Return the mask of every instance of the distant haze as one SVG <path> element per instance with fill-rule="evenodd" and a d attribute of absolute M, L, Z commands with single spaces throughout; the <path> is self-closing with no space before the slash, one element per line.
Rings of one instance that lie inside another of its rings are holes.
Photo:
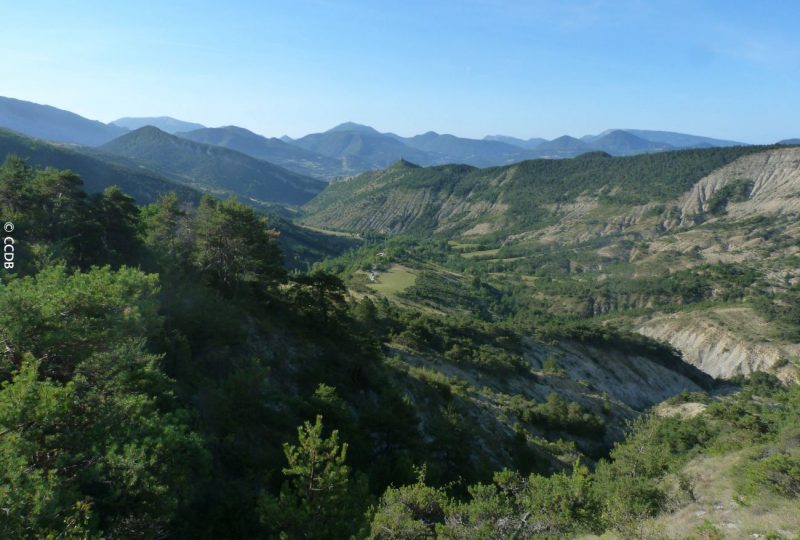
<path fill-rule="evenodd" d="M 297 138 L 268 138 L 239 126 L 207 128 L 200 124 L 170 117 L 123 117 L 110 124 L 88 119 L 74 113 L 46 105 L 0 96 L 0 126 L 20 134 L 52 142 L 91 147 L 122 140 L 126 155 L 132 140 L 128 135 L 133 129 L 140 134 L 135 145 L 141 159 L 153 153 L 160 153 L 159 144 L 186 152 L 193 149 L 204 153 L 212 144 L 219 156 L 228 156 L 231 160 L 249 164 L 243 168 L 260 166 L 245 158 L 254 158 L 306 177 L 328 181 L 386 167 L 400 160 L 424 166 L 457 163 L 480 167 L 491 167 L 539 158 L 571 158 L 593 151 L 618 156 L 686 149 L 732 146 L 742 146 L 742 142 L 674 132 L 633 129 L 611 129 L 577 138 L 566 134 L 551 140 L 539 138 L 521 139 L 503 135 L 487 136 L 481 139 L 464 138 L 430 131 L 406 138 L 391 132 L 381 132 L 370 126 L 347 121 L 320 133 L 313 133 Z M 201 145 L 188 145 L 189 140 Z M 172 157 L 164 161 L 168 166 Z M 225 149 L 234 153 L 219 152 Z M 783 143 L 791 144 L 790 138 Z"/>

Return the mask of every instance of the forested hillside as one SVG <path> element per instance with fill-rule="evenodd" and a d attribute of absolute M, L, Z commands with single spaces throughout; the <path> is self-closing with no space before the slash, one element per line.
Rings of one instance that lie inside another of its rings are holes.
<path fill-rule="evenodd" d="M 765 492 L 790 505 L 796 455 L 785 437 L 797 417 L 795 393 L 768 377 L 751 389 L 767 406 L 749 397 L 709 398 L 714 382 L 653 341 L 611 329 L 600 330 L 555 319 L 526 335 L 515 325 L 504 324 L 491 299 L 495 289 L 478 283 L 442 282 L 438 293 L 423 287 L 406 300 L 351 293 L 331 272 L 287 273 L 271 226 L 248 207 L 207 197 L 189 209 L 170 194 L 143 208 L 116 188 L 86 196 L 76 175 L 58 170 L 35 170 L 13 157 L 0 170 L 0 211 L 15 224 L 16 268 L 4 274 L 0 294 L 0 336 L 4 343 L 0 413 L 0 450 L 4 463 L 0 491 L 0 530 L 3 537 L 132 538 L 319 538 L 520 537 L 567 535 L 612 529 L 629 536 L 641 518 L 660 515 L 688 492 L 685 482 L 674 492 L 668 482 L 693 457 L 716 447 L 731 453 L 747 433 L 782 457 L 766 461 L 756 455 L 741 463 L 751 479 L 739 489 L 745 498 Z M 685 400 L 714 401 L 704 428 L 685 431 L 680 421 L 654 418 L 639 421 L 630 438 L 602 461 L 615 441 L 623 439 L 627 421 L 639 417 L 647 407 L 684 391 Z M 722 420 L 738 407 L 749 407 L 740 428 Z M 468 315 L 482 304 L 486 311 L 481 318 Z M 628 454 L 647 440 L 645 454 Z M 446 275 L 433 267 L 432 284 Z M 435 302 L 450 303 L 454 310 L 442 311 Z"/>
<path fill-rule="evenodd" d="M 101 151 L 109 156 L 119 156 L 145 166 L 198 189 L 220 195 L 232 194 L 257 203 L 303 204 L 323 189 L 324 182 L 295 173 L 278 166 L 226 148 L 196 142 L 171 135 L 151 126 L 146 126 L 116 139 L 100 147 Z"/>
<path fill-rule="evenodd" d="M 69 169 L 80 175 L 88 192 L 99 192 L 110 185 L 111 181 L 142 203 L 154 202 L 160 195 L 175 191 L 181 200 L 198 202 L 200 197 L 199 192 L 167 178 L 155 172 L 144 170 L 134 164 L 127 165 L 107 162 L 100 157 L 88 156 L 76 150 L 28 138 L 0 128 L 0 156 L 15 155 L 24 157 L 32 165 L 40 167 L 53 167 L 61 169 Z"/>
<path fill-rule="evenodd" d="M 401 264 L 418 282 L 406 295 L 421 287 L 439 287 L 446 272 L 479 282 L 497 292 L 487 300 L 501 316 L 520 321 L 563 319 L 625 329 L 658 339 L 678 349 L 686 360 L 713 376 L 726 378 L 759 370 L 774 370 L 785 378 L 796 378 L 800 353 L 800 320 L 796 309 L 800 279 L 797 262 L 800 233 L 800 153 L 797 148 L 763 147 L 734 147 L 653 154 L 621 158 L 593 153 L 569 160 L 536 160 L 500 168 L 479 169 L 463 166 L 418 167 L 406 162 L 333 185 L 305 206 L 304 223 L 374 238 L 373 245 L 329 265 L 354 285 L 365 284 L 367 271 L 374 267 L 372 280 L 391 279 L 393 264 Z M 423 261 L 435 261 L 441 269 L 432 272 Z M 385 259 L 377 253 L 401 253 Z M 423 254 L 416 258 L 409 256 L 413 249 Z"/>

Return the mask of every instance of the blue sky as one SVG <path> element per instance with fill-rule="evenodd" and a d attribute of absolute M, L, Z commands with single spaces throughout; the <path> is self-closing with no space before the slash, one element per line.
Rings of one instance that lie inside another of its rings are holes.
<path fill-rule="evenodd" d="M 522 137 L 555 137 L 566 133 L 577 136 L 616 127 L 671 130 L 759 143 L 800 136 L 800 1 L 635 1 L 445 0 L 363 1 L 341 0 L 228 1 L 0 1 L 0 95 L 55 105 L 104 122 L 123 116 L 168 115 L 213 126 L 236 124 L 270 136 L 306 134 L 349 120 L 406 135 L 432 130 L 471 137 L 500 133 Z"/>

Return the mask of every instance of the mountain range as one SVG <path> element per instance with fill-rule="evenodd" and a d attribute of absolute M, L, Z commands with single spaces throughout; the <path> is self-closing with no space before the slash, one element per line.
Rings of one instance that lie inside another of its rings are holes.
<path fill-rule="evenodd" d="M 133 130 L 149 125 L 168 133 L 197 142 L 224 147 L 263 161 L 267 161 L 296 173 L 328 181 L 386 167 L 402 158 L 423 166 L 459 163 L 480 167 L 501 166 L 529 159 L 574 157 L 584 153 L 600 151 L 613 155 L 631 155 L 687 148 L 743 145 L 739 142 L 672 132 L 631 129 L 616 129 L 577 138 L 567 135 L 550 140 L 538 138 L 522 139 L 501 135 L 472 139 L 430 131 L 416 136 L 405 137 L 392 133 L 383 133 L 368 126 L 351 122 L 346 122 L 324 132 L 310 134 L 294 139 L 289 137 L 269 138 L 237 126 L 208 128 L 200 124 L 167 117 L 124 117 L 107 124 L 52 107 L 8 98 L 0 98 L 0 126 L 28 136 L 55 142 L 87 146 L 100 146 Z"/>
<path fill-rule="evenodd" d="M 356 171 L 345 168 L 341 159 L 325 156 L 285 142 L 276 138 L 267 138 L 235 125 L 216 128 L 206 128 L 177 133 L 178 136 L 197 142 L 223 147 L 243 153 L 255 158 L 270 162 L 295 172 L 319 178 L 331 178 L 352 174 Z"/>
<path fill-rule="evenodd" d="M 324 189 L 324 182 L 292 172 L 281 167 L 223 147 L 210 145 L 171 135 L 152 126 L 145 126 L 122 136 L 96 149 L 105 154 L 128 159 L 187 184 L 212 192 L 236 194 L 256 203 L 302 204 Z"/>
<path fill-rule="evenodd" d="M 79 173 L 91 194 L 116 184 L 148 208 L 135 207 L 115 190 L 87 198 L 54 170 L 28 170 L 15 158 L 0 168 L 0 208 L 17 223 L 19 268 L 0 282 L 0 327 L 6 364 L 0 412 L 9 436 L 0 439 L 8 489 L 0 524 L 2 530 L 88 537 L 96 530 L 112 537 L 267 537 L 286 514 L 298 515 L 290 537 L 308 536 L 308 513 L 297 510 L 308 484 L 289 479 L 291 471 L 328 470 L 345 492 L 329 490 L 323 512 L 371 537 L 589 537 L 622 537 L 722 538 L 718 525 L 738 537 L 787 537 L 797 532 L 800 394 L 791 382 L 800 379 L 800 149 L 793 138 L 771 146 L 753 146 L 677 133 L 618 129 L 595 135 L 526 140 L 496 135 L 479 140 L 429 132 L 408 138 L 350 122 L 296 140 L 267 138 L 236 126 L 208 128 L 167 117 L 130 119 L 111 126 L 42 106 L 6 100 L 14 130 L 0 128 L 0 156 L 19 155 L 37 168 L 56 167 Z M 339 527 L 312 535 L 316 538 L 357 538 Z M 200 199 L 203 192 L 241 202 Z M 180 201 L 158 197 L 175 191 Z"/>
<path fill-rule="evenodd" d="M 30 165 L 43 168 L 50 167 L 70 170 L 80 175 L 88 192 L 93 193 L 99 192 L 112 185 L 116 185 L 136 199 L 139 204 L 153 203 L 160 195 L 175 191 L 182 201 L 195 203 L 200 200 L 200 192 L 173 180 L 159 173 L 141 167 L 134 163 L 125 163 L 109 161 L 104 155 L 89 155 L 76 149 L 32 139 L 8 130 L 0 128 L 0 156 L 16 155 L 25 158 Z"/>

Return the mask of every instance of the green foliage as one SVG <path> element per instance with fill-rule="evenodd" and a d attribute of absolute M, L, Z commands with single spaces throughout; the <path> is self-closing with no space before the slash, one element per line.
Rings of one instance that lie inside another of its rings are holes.
<path fill-rule="evenodd" d="M 41 370 L 49 376 L 62 381 L 70 379 L 77 364 L 94 352 L 109 351 L 133 339 L 153 336 L 161 323 L 157 311 L 157 277 L 127 268 L 114 272 L 109 267 L 95 268 L 85 273 L 77 272 L 70 274 L 62 267 L 52 267 L 42 271 L 35 276 L 12 280 L 8 285 L 0 285 L 0 338 L 6 343 L 2 354 L 2 369 L 6 374 L 20 366 L 24 353 L 31 353 L 42 360 Z"/>
<path fill-rule="evenodd" d="M 787 497 L 800 498 L 800 457 L 796 448 L 792 452 L 780 451 L 761 458 L 757 458 L 743 468 L 743 475 L 740 479 L 740 493 L 751 496 L 757 496 L 759 492 L 765 489 Z"/>
<path fill-rule="evenodd" d="M 113 186 L 89 198 L 83 190 L 80 177 L 71 172 L 52 169 L 34 170 L 19 158 L 10 155 L 0 169 L 0 211 L 24 233 L 24 240 L 16 258 L 19 263 L 14 269 L 28 274 L 36 269 L 59 261 L 85 268 L 99 262 L 116 266 L 133 261 L 140 255 L 140 242 L 135 230 L 139 211 L 132 199 Z"/>
<path fill-rule="evenodd" d="M 729 202 L 740 202 L 748 200 L 753 189 L 754 183 L 752 180 L 744 179 L 736 179 L 727 183 L 713 194 L 707 201 L 705 206 L 708 212 L 715 215 L 725 213 Z"/>
<path fill-rule="evenodd" d="M 605 425 L 603 419 L 586 410 L 579 404 L 575 402 L 567 403 L 561 395 L 555 392 L 551 392 L 544 403 L 538 403 L 527 400 L 518 395 L 512 397 L 509 402 L 509 410 L 525 423 L 538 427 L 556 431 L 564 431 L 578 434 L 589 433 L 599 435 L 605 433 Z"/>
<path fill-rule="evenodd" d="M 190 216 L 182 207 L 176 193 L 169 193 L 162 196 L 155 202 L 142 209 L 140 226 L 143 230 L 144 243 L 152 259 L 151 265 L 172 277 L 189 271 L 191 260 L 192 242 L 191 233 L 192 225 Z"/>
<path fill-rule="evenodd" d="M 767 319 L 774 327 L 778 336 L 789 341 L 795 341 L 800 340 L 800 283 L 781 291 L 768 291 L 752 300 L 754 305 Z"/>
<path fill-rule="evenodd" d="M 327 325 L 331 320 L 344 313 L 346 288 L 343 282 L 334 275 L 319 271 L 294 277 L 290 295 L 293 301 L 300 309 L 322 325 Z"/>
<path fill-rule="evenodd" d="M 543 371 L 552 374 L 564 374 L 563 370 L 558 367 L 558 360 L 553 356 L 548 356 L 543 363 L 542 366 Z"/>
<path fill-rule="evenodd" d="M 710 397 L 707 392 L 692 392 L 685 390 L 680 393 L 665 401 L 670 405 L 677 405 L 685 403 L 690 403 L 694 402 L 699 403 L 709 403 Z"/>
<path fill-rule="evenodd" d="M 445 509 L 450 503 L 444 490 L 431 487 L 425 484 L 424 477 L 424 470 L 422 470 L 415 484 L 398 488 L 390 487 L 384 493 L 372 518 L 369 538 L 377 540 L 402 540 L 431 539 L 437 537 L 436 532 L 437 525 L 442 524 L 445 518 Z"/>
<path fill-rule="evenodd" d="M 703 523 L 694 529 L 695 534 L 688 540 L 724 540 L 724 535 L 716 526 L 707 519 Z"/>
<path fill-rule="evenodd" d="M 282 469 L 287 479 L 277 497 L 264 493 L 259 502 L 261 520 L 276 538 L 306 538 L 310 539 L 343 538 L 356 530 L 359 524 L 356 518 L 363 512 L 365 486 L 350 479 L 350 469 L 346 464 L 347 444 L 338 444 L 338 430 L 333 430 L 328 438 L 323 437 L 322 417 L 317 415 L 315 423 L 305 422 L 298 430 L 298 445 L 284 444 L 283 449 L 289 466 Z"/>
<path fill-rule="evenodd" d="M 580 195 L 592 195 L 614 204 L 642 204 L 668 201 L 677 197 L 710 172 L 745 155 L 761 151 L 766 148 L 741 146 L 647 154 L 612 158 L 602 155 L 586 155 L 578 159 L 544 159 L 525 161 L 506 166 L 481 169 L 456 165 L 416 168 L 396 166 L 375 173 L 366 173 L 348 181 L 334 184 L 305 206 L 307 222 L 319 226 L 331 226 L 344 230 L 373 230 L 377 232 L 400 232 L 425 235 L 445 224 L 439 210 L 439 202 L 448 199 L 458 202 L 501 202 L 508 205 L 507 214 L 501 218 L 504 225 L 503 233 L 546 225 L 552 220 L 551 211 L 543 209 L 549 204 L 573 202 Z M 454 216 L 448 214 L 447 225 L 456 222 L 459 230 L 467 230 L 488 217 L 482 214 L 478 221 L 470 212 Z"/>
<path fill-rule="evenodd" d="M 117 186 L 143 204 L 152 202 L 160 196 L 169 192 L 176 192 L 182 201 L 198 202 L 200 198 L 199 192 L 157 174 L 126 163 L 114 163 L 108 160 L 106 156 L 89 151 L 85 154 L 61 145 L 55 145 L 25 137 L 4 129 L 0 129 L 0 156 L 16 155 L 25 158 L 32 166 L 71 170 L 80 175 L 90 193 L 101 192 L 112 184 Z"/>
<path fill-rule="evenodd" d="M 367 238 L 361 248 L 306 273 L 285 273 L 274 233 L 257 213 L 235 202 L 204 199 L 196 210 L 171 194 L 140 210 L 118 189 L 87 197 L 76 175 L 56 170 L 37 171 L 12 158 L 0 171 L 0 207 L 25 230 L 28 253 L 21 251 L 19 272 L 2 278 L 0 297 L 0 536 L 70 538 L 211 538 L 232 537 L 517 538 L 570 536 L 612 528 L 635 538 L 639 521 L 664 510 L 668 496 L 665 480 L 696 454 L 754 447 L 740 469 L 742 502 L 770 491 L 774 497 L 796 497 L 798 391 L 763 373 L 739 382 L 741 391 L 721 399 L 705 397 L 707 412 L 690 419 L 643 417 L 592 473 L 580 464 L 562 472 L 563 448 L 577 454 L 574 443 L 553 440 L 567 432 L 572 439 L 616 436 L 607 426 L 617 415 L 606 395 L 604 419 L 594 412 L 603 405 L 592 397 L 569 400 L 554 391 L 542 403 L 499 393 L 481 381 L 550 382 L 562 375 L 557 362 L 546 361 L 544 373 L 531 374 L 523 335 L 588 341 L 597 350 L 628 350 L 681 370 L 675 351 L 596 320 L 586 321 L 579 316 L 549 317 L 524 290 L 498 284 L 487 269 L 454 253 L 442 239 Z M 697 302 L 712 293 L 739 301 L 759 289 L 759 278 L 749 265 L 708 265 L 663 277 L 658 293 L 665 302 Z M 384 298 L 349 298 L 347 272 L 369 265 L 400 263 L 423 272 L 400 308 Z M 534 276 L 539 292 L 571 298 L 619 300 L 659 281 L 649 278 L 565 283 L 549 268 Z M 505 421 L 485 427 L 471 402 L 499 399 Z M 436 171 L 409 180 L 441 190 L 447 187 Z M 422 363 L 386 357 L 380 345 L 387 342 Z M 570 258 L 562 250 L 553 257 L 556 270 L 570 276 Z M 445 173 L 469 190 L 458 178 L 477 173 L 453 167 Z M 507 460 L 525 473 L 494 473 Z M 460 264 L 469 272 L 457 278 L 443 267 Z M 537 264 L 553 253 L 543 251 L 524 264 Z M 636 309 L 627 300 L 618 309 Z M 675 401 L 700 398 L 689 393 Z"/>
<path fill-rule="evenodd" d="M 3 317 L 0 321 L 0 331 L 6 344 L 6 379 L 0 391 L 0 451 L 5 468 L 0 484 L 0 504 L 9 509 L 0 518 L 0 528 L 6 536 L 44 536 L 85 527 L 88 537 L 99 531 L 114 537 L 145 538 L 162 534 L 182 504 L 178 493 L 190 493 L 198 472 L 204 470 L 206 459 L 199 437 L 188 430 L 187 415 L 171 403 L 170 382 L 158 368 L 160 358 L 147 352 L 143 337 L 151 334 L 159 324 L 152 297 L 155 291 L 155 278 L 127 268 L 114 273 L 108 267 L 70 275 L 57 266 L 35 276 L 12 281 L 0 290 Z"/>
<path fill-rule="evenodd" d="M 477 484 L 469 487 L 469 497 L 467 501 L 450 500 L 443 491 L 427 486 L 421 477 L 414 485 L 397 488 L 389 488 L 385 493 L 373 517 L 370 538 L 404 539 L 419 538 L 475 539 L 518 539 L 539 537 L 554 538 L 597 529 L 596 504 L 591 493 L 591 479 L 588 469 L 576 464 L 571 474 L 559 473 L 549 477 L 535 475 L 525 478 L 509 471 L 498 472 L 492 484 Z"/>
<path fill-rule="evenodd" d="M 267 229 L 267 224 L 265 219 L 256 215 L 254 211 L 232 199 L 220 203 L 216 199 L 206 196 L 202 200 L 194 219 L 194 262 L 202 274 L 206 276 L 211 285 L 231 294 L 236 295 L 248 290 L 253 290 L 253 286 L 272 286 L 284 276 L 280 251 L 274 241 L 276 233 Z"/>

